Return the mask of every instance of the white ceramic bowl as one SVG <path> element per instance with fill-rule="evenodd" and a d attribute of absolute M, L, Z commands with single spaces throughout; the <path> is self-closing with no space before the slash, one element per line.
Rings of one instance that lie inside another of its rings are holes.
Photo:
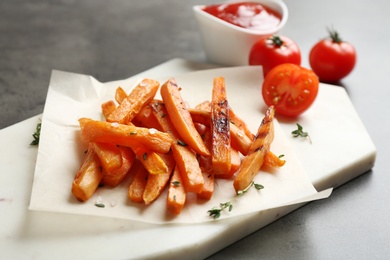
<path fill-rule="evenodd" d="M 239 27 L 222 20 L 202 10 L 206 6 L 202 5 L 193 6 L 193 9 L 198 25 L 203 43 L 203 46 L 208 60 L 213 63 L 230 66 L 237 66 L 248 65 L 249 53 L 252 46 L 258 39 L 266 35 L 270 35 L 278 33 L 286 23 L 288 18 L 288 10 L 286 5 L 280 0 L 252 0 L 253 2 L 257 2 L 280 13 L 282 18 L 280 23 L 274 28 L 264 31 L 259 31 L 251 30 Z M 243 1 L 229 1 L 225 3 L 237 2 L 241 2 Z"/>

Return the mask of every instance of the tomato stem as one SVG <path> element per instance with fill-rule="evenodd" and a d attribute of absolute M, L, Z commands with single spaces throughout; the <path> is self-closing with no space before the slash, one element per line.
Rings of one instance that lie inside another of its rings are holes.
<path fill-rule="evenodd" d="M 270 39 L 274 45 L 278 46 L 276 47 L 281 47 L 284 43 L 282 39 L 277 35 L 272 35 L 274 36 L 270 37 Z"/>
<path fill-rule="evenodd" d="M 331 38 L 334 43 L 341 43 L 342 41 L 342 40 L 339 35 L 337 31 L 333 29 L 328 29 L 329 33 L 329 34 Z"/>

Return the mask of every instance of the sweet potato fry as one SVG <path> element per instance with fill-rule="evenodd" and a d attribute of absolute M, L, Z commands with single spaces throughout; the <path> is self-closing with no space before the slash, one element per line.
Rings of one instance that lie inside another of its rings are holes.
<path fill-rule="evenodd" d="M 211 102 L 209 100 L 205 100 L 207 101 L 204 101 L 195 106 L 195 109 L 198 110 L 203 110 L 211 112 Z"/>
<path fill-rule="evenodd" d="M 94 147 L 95 152 L 99 159 L 104 170 L 108 172 L 110 172 L 117 169 L 121 167 L 122 163 L 122 155 L 117 145 L 109 143 L 91 143 Z"/>
<path fill-rule="evenodd" d="M 128 95 L 127 94 L 122 87 L 119 86 L 116 90 L 115 95 L 115 100 L 119 103 L 117 104 L 121 104 L 122 103 L 124 99 L 126 99 Z"/>
<path fill-rule="evenodd" d="M 230 131 L 230 143 L 231 147 L 240 152 L 244 155 L 248 155 L 247 154 L 249 150 L 249 147 L 252 141 L 244 132 L 244 131 L 238 128 L 235 124 L 231 123 L 230 123 L 229 127 Z M 191 115 L 194 122 L 195 123 L 199 123 L 203 124 L 207 126 L 210 126 L 211 118 L 211 112 L 203 110 L 195 109 L 189 109 L 189 111 Z"/>
<path fill-rule="evenodd" d="M 248 154 L 250 145 L 251 145 L 253 139 L 250 139 L 248 135 L 244 129 L 240 129 L 236 124 L 231 123 L 230 126 L 231 148 L 240 152 L 241 154 L 246 155 Z M 189 109 L 194 122 L 195 126 L 200 123 L 205 125 L 209 127 L 209 122 L 211 114 L 210 112 L 196 108 L 197 109 Z M 285 161 L 279 158 L 274 154 L 270 150 L 266 155 L 264 164 L 265 164 L 271 167 L 281 167 L 284 165 Z M 237 158 L 235 158 L 235 161 L 238 162 Z M 232 157 L 232 163 L 234 161 Z M 236 155 L 231 155 L 234 156 Z"/>
<path fill-rule="evenodd" d="M 245 121 L 238 116 L 237 115 L 231 107 L 230 108 L 229 113 L 229 117 L 230 123 L 234 124 L 239 129 L 243 130 L 246 135 L 252 140 L 253 140 L 254 136 L 249 129 Z M 194 113 L 196 113 L 196 110 L 202 110 L 210 112 L 211 110 L 211 104 L 209 101 L 205 101 L 201 103 L 200 103 L 194 107 L 196 108 L 191 110 L 195 112 Z M 199 114 L 197 115 L 195 114 L 195 117 L 198 118 L 197 116 L 200 116 Z M 193 117 L 194 120 L 194 116 L 191 112 L 191 116 Z"/>
<path fill-rule="evenodd" d="M 144 106 L 140 112 L 136 116 L 133 120 L 132 123 L 137 126 L 142 127 L 153 128 L 162 131 L 159 124 L 154 115 L 152 112 L 151 106 L 149 104 L 145 106 Z"/>
<path fill-rule="evenodd" d="M 233 185 L 236 192 L 243 190 L 251 183 L 254 177 L 259 171 L 264 162 L 265 157 L 270 148 L 274 135 L 273 126 L 274 108 L 270 107 L 266 112 L 265 116 L 260 125 L 255 139 L 252 143 L 250 147 L 248 155 L 243 160 L 240 168 L 238 173 L 235 178 Z"/>
<path fill-rule="evenodd" d="M 101 106 L 103 116 L 107 119 L 110 114 L 114 111 L 116 110 L 116 106 L 114 102 L 115 101 L 110 100 L 108 101 L 103 103 Z"/>
<path fill-rule="evenodd" d="M 237 171 L 239 168 L 241 164 L 241 158 L 239 152 L 233 148 L 231 150 L 230 148 L 231 156 L 231 168 L 229 172 L 217 175 L 215 177 L 227 179 L 231 178 Z M 205 172 L 207 173 L 211 173 L 214 175 L 213 170 L 213 166 L 211 157 L 209 156 L 199 156 L 198 160 L 204 177 L 205 178 Z M 204 142 L 208 148 L 211 147 L 212 143 L 212 138 L 210 128 L 204 126 L 200 129 L 206 128 L 206 130 L 202 130 L 202 134 Z M 213 175 L 213 179 L 205 179 L 205 185 L 205 186 L 209 186 L 212 184 L 206 182 L 212 182 L 214 177 Z M 195 124 L 197 128 L 198 129 L 198 123 Z M 204 187 L 204 190 L 208 188 Z"/>
<path fill-rule="evenodd" d="M 142 146 L 138 146 L 132 148 L 135 154 L 139 161 L 140 161 L 150 174 L 154 175 L 155 174 L 163 174 L 167 172 L 168 168 L 166 164 L 159 154 L 148 149 Z"/>
<path fill-rule="evenodd" d="M 168 211 L 176 215 L 180 214 L 185 203 L 186 199 L 186 191 L 184 185 L 182 184 L 182 180 L 180 172 L 177 166 L 175 168 L 171 178 L 170 183 L 168 190 L 167 203 L 167 207 Z"/>
<path fill-rule="evenodd" d="M 131 172 L 134 176 L 133 180 L 129 186 L 128 192 L 128 196 L 131 201 L 138 203 L 142 203 L 143 201 L 143 196 L 146 185 L 148 178 L 149 173 L 148 172 L 142 164 L 137 160 L 136 160 L 131 170 Z"/>
<path fill-rule="evenodd" d="M 193 149 L 196 153 L 203 155 L 209 155 L 210 153 L 204 144 L 202 139 L 198 133 L 195 128 L 190 114 L 180 93 L 179 87 L 177 85 L 175 79 L 171 79 L 162 85 L 160 92 L 165 105 L 172 122 L 183 141 Z"/>
<path fill-rule="evenodd" d="M 230 115 L 229 113 L 230 118 L 230 122 L 235 125 L 238 129 L 242 130 L 249 139 L 252 140 L 254 139 L 254 135 L 249 129 L 247 125 L 244 120 L 237 116 L 233 109 L 231 107 L 230 109 Z"/>
<path fill-rule="evenodd" d="M 211 156 L 205 156 L 199 155 L 198 159 L 204 181 L 203 189 L 197 195 L 198 198 L 208 200 L 211 198 L 214 192 L 214 182 L 215 176 L 213 170 L 212 160 Z M 201 124 L 196 123 L 195 125 L 197 129 L 202 135 L 205 144 L 208 149 L 211 150 L 212 143 L 212 139 L 211 132 L 210 128 Z"/>
<path fill-rule="evenodd" d="M 241 165 L 241 157 L 238 151 L 234 149 L 231 149 L 231 168 L 230 173 L 228 177 L 229 178 L 233 176 L 239 169 Z"/>
<path fill-rule="evenodd" d="M 155 175 L 149 174 L 149 175 L 143 196 L 143 201 L 144 201 L 146 205 L 148 205 L 159 197 L 168 183 L 176 164 L 172 154 L 170 151 L 168 154 L 161 155 L 161 157 L 164 161 L 167 166 L 167 170 L 165 173 L 159 174 L 153 174 Z"/>
<path fill-rule="evenodd" d="M 169 134 L 154 130 L 133 126 L 94 120 L 86 118 L 79 119 L 82 138 L 85 142 L 92 142 L 111 143 L 131 147 L 143 146 L 156 152 L 163 153 L 167 153 L 170 149 L 173 140 Z"/>
<path fill-rule="evenodd" d="M 205 169 L 202 169 L 202 174 L 204 181 L 203 189 L 202 189 L 200 193 L 197 194 L 197 197 L 200 199 L 206 200 L 210 200 L 214 192 L 215 176 L 213 172 L 208 172 L 203 170 Z"/>
<path fill-rule="evenodd" d="M 248 136 L 252 141 L 254 137 L 254 136 L 243 119 L 238 116 L 230 106 L 229 114 L 229 118 L 230 122 L 240 129 L 243 130 L 247 137 Z M 194 110 L 198 110 L 211 111 L 211 105 L 210 101 L 206 100 L 196 105 Z M 191 115 L 192 117 L 192 112 Z"/>
<path fill-rule="evenodd" d="M 172 145 L 172 150 L 176 163 L 179 168 L 185 187 L 188 192 L 193 192 L 197 193 L 201 191 L 203 187 L 204 182 L 202 174 L 195 153 L 183 142 L 179 139 L 180 137 L 175 128 L 171 120 L 170 116 L 167 112 L 167 107 L 161 102 L 155 101 L 151 103 L 152 110 L 154 114 L 162 129 L 166 132 L 170 134 L 175 141 Z"/>
<path fill-rule="evenodd" d="M 154 116 L 151 112 L 151 110 L 150 106 L 146 104 L 142 107 L 140 112 L 136 114 L 131 123 L 137 126 L 142 127 L 154 128 L 159 130 L 161 129 L 158 129 L 159 126 Z M 121 104 L 124 99 L 128 97 L 125 91 L 120 87 L 118 87 L 116 91 L 115 98 L 118 103 Z"/>
<path fill-rule="evenodd" d="M 232 147 L 240 152 L 241 154 L 246 155 L 248 154 L 249 150 L 251 144 L 253 139 L 251 139 L 245 134 L 243 130 L 238 128 L 236 125 L 231 123 L 230 125 L 231 141 L 231 147 Z"/>
<path fill-rule="evenodd" d="M 195 108 L 189 108 L 188 110 L 194 123 L 199 123 L 204 125 L 210 127 L 211 123 L 211 111 L 204 110 Z"/>
<path fill-rule="evenodd" d="M 211 111 L 211 122 L 212 144 L 212 148 L 211 153 L 214 173 L 215 175 L 224 174 L 230 172 L 231 164 L 230 141 L 230 132 L 229 111 L 229 107 L 227 98 L 226 93 L 225 81 L 223 77 L 218 77 L 214 79 L 212 92 Z"/>
<path fill-rule="evenodd" d="M 105 171 L 104 177 L 101 181 L 102 184 L 107 185 L 113 187 L 115 187 L 122 182 L 125 177 L 126 177 L 132 166 L 134 162 L 135 158 L 135 156 L 133 152 L 130 148 L 122 146 L 119 146 L 118 148 L 120 152 L 122 164 L 119 168 L 109 171 Z"/>
<path fill-rule="evenodd" d="M 265 156 L 264 165 L 270 167 L 275 168 L 279 168 L 283 166 L 286 162 L 286 161 L 277 156 L 273 153 L 270 150 Z"/>
<path fill-rule="evenodd" d="M 115 111 L 110 114 L 107 119 L 108 122 L 116 122 L 126 124 L 132 121 L 135 116 L 140 112 L 143 106 L 151 101 L 154 97 L 157 92 L 159 87 L 159 83 L 157 81 L 149 79 L 144 79 L 134 88 L 126 98 L 122 100 L 122 101 Z"/>
<path fill-rule="evenodd" d="M 238 171 L 241 165 L 241 159 L 240 155 L 238 151 L 234 149 L 231 149 L 231 168 L 229 172 L 218 175 L 216 177 L 224 179 L 228 179 L 232 178 L 234 174 Z"/>
<path fill-rule="evenodd" d="M 89 144 L 87 153 L 79 170 L 76 175 L 72 184 L 72 192 L 75 197 L 80 201 L 87 201 L 93 194 L 98 187 L 99 184 L 104 175 L 99 159 L 94 150 L 94 146 L 91 144 Z"/>

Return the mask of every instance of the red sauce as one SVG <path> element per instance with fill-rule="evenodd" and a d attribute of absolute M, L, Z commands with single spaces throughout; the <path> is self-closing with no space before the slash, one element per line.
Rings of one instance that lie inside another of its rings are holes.
<path fill-rule="evenodd" d="M 223 4 L 206 6 L 203 10 L 208 13 L 225 21 L 240 27 L 249 29 L 254 30 L 265 30 L 273 28 L 279 24 L 281 20 L 281 15 L 277 12 L 269 8 L 258 3 L 250 2 L 239 2 L 237 3 Z"/>

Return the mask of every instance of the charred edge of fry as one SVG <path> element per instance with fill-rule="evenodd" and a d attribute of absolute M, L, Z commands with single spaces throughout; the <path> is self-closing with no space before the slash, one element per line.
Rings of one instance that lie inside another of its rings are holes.
<path fill-rule="evenodd" d="M 225 81 L 223 77 L 214 78 L 212 94 L 211 111 L 211 129 L 213 141 L 212 150 L 212 157 L 213 167 L 216 175 L 223 174 L 230 171 L 231 166 L 230 159 L 231 161 L 230 146 L 230 131 L 229 108 L 228 99 L 227 101 L 226 94 Z"/>
<path fill-rule="evenodd" d="M 238 173 L 234 180 L 233 186 L 237 192 L 243 189 L 248 186 L 263 165 L 265 158 L 265 156 L 269 150 L 274 136 L 273 124 L 274 108 L 270 107 L 266 112 L 264 118 L 261 123 L 258 129 L 257 137 L 251 144 L 249 153 L 244 159 L 242 163 Z"/>

